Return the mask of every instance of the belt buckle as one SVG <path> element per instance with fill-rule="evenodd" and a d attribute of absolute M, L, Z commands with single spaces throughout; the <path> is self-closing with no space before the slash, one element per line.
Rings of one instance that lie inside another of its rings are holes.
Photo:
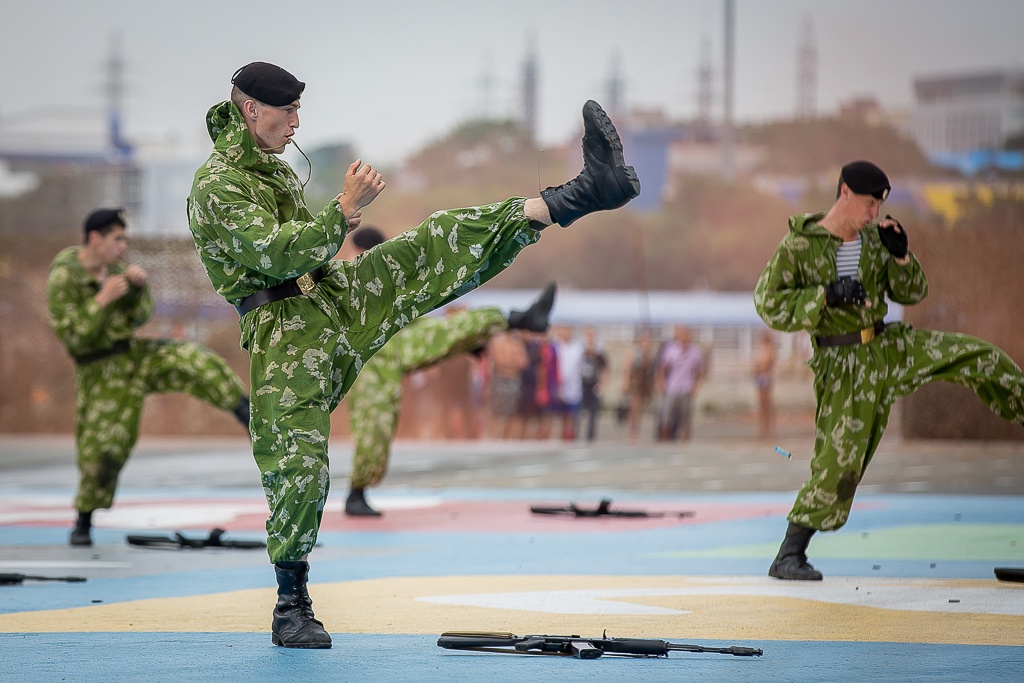
<path fill-rule="evenodd" d="M 874 327 L 868 327 L 870 328 L 865 328 L 860 331 L 860 338 L 861 344 L 866 344 L 872 341 L 875 337 L 875 331 Z"/>
<path fill-rule="evenodd" d="M 316 286 L 316 284 L 309 273 L 306 273 L 295 280 L 301 292 L 305 295 L 309 295 Z"/>

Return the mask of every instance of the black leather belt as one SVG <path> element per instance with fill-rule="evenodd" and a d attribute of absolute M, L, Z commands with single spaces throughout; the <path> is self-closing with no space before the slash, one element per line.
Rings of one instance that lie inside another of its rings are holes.
<path fill-rule="evenodd" d="M 874 339 L 876 335 L 882 331 L 885 327 L 884 321 L 876 321 L 873 326 L 853 333 L 830 336 L 816 336 L 815 340 L 818 347 L 831 347 L 866 344 Z"/>
<path fill-rule="evenodd" d="M 109 348 L 73 357 L 77 365 L 82 365 L 90 363 L 115 355 L 127 352 L 130 348 L 130 340 L 121 340 L 116 342 Z"/>
<path fill-rule="evenodd" d="M 322 279 L 324 275 L 323 267 L 319 267 L 299 277 L 257 292 L 243 299 L 240 304 L 235 307 L 240 317 L 260 306 L 276 301 L 301 295 L 309 294 Z"/>

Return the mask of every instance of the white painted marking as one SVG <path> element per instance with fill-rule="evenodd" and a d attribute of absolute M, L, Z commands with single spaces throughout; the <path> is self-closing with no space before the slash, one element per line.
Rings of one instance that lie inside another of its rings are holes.
<path fill-rule="evenodd" d="M 977 585 L 966 585 L 962 582 L 918 579 L 868 579 L 856 577 L 827 578 L 824 582 L 785 582 L 763 577 L 728 577 L 720 578 L 686 577 L 693 585 L 678 587 L 535 591 L 429 596 L 416 598 L 424 602 L 559 614 L 660 615 L 693 613 L 685 608 L 685 600 L 679 600 L 681 610 L 628 602 L 631 597 L 742 596 L 799 599 L 891 610 L 1024 616 L 1024 587 L 1008 586 L 993 582 L 976 581 Z"/>
<path fill-rule="evenodd" d="M 120 568 L 131 567 L 132 563 L 124 562 L 94 561 L 71 561 L 43 560 L 26 560 L 22 561 L 0 561 L 0 568 L 7 569 L 43 568 L 46 569 L 101 568 Z"/>

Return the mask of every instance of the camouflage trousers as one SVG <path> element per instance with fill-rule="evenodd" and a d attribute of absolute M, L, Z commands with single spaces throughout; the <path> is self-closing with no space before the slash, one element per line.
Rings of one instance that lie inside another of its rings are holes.
<path fill-rule="evenodd" d="M 374 356 L 368 361 L 346 397 L 354 446 L 351 486 L 361 488 L 378 485 L 387 472 L 391 445 L 397 426 L 402 395 L 402 379 L 409 373 L 429 366 L 449 357 L 481 347 L 494 335 L 507 329 L 507 320 L 498 308 L 483 308 L 442 317 L 420 318 L 394 337 Z"/>
<path fill-rule="evenodd" d="M 75 374 L 76 394 L 76 440 L 79 483 L 74 505 L 77 510 L 85 512 L 112 506 L 118 478 L 138 438 L 141 415 L 145 395 L 152 393 L 185 392 L 223 410 L 233 410 L 247 393 L 241 381 L 224 359 L 199 344 L 174 340 L 137 338 L 132 340 L 127 352 L 78 366 Z"/>
<path fill-rule="evenodd" d="M 1014 361 L 1004 352 L 989 342 L 963 334 L 916 330 L 906 323 L 894 323 L 868 344 L 817 349 L 809 364 L 815 372 L 815 391 L 817 403 L 815 445 L 810 477 L 803 485 L 788 517 L 789 521 L 810 528 L 826 531 L 839 529 L 847 522 L 855 492 L 886 428 L 892 404 L 928 382 L 945 381 L 968 387 L 997 415 L 1024 426 L 1024 376 Z"/>
<path fill-rule="evenodd" d="M 274 563 L 304 559 L 315 544 L 329 489 L 328 447 L 330 416 L 367 362 L 385 342 L 414 319 L 479 286 L 507 268 L 522 249 L 538 240 L 540 233 L 530 228 L 523 211 L 525 199 L 515 198 L 499 204 L 436 212 L 421 225 L 363 253 L 352 262 L 330 261 L 323 279 L 306 295 L 275 301 L 249 312 L 240 320 L 242 346 L 249 350 L 252 410 L 250 425 L 254 457 L 260 470 L 270 512 L 267 523 L 269 557 Z"/>

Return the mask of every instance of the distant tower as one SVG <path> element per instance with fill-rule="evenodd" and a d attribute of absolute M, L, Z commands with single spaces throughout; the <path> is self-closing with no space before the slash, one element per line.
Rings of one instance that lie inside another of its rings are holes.
<path fill-rule="evenodd" d="M 733 181 L 735 174 L 733 104 L 734 72 L 735 5 L 733 0 L 724 0 L 724 48 L 723 71 L 723 111 L 722 134 L 722 178 L 727 181 Z"/>
<path fill-rule="evenodd" d="M 531 139 L 536 140 L 537 134 L 537 117 L 538 71 L 536 49 L 534 36 L 531 34 L 528 38 L 526 59 L 523 66 L 522 99 L 522 126 L 529 135 Z"/>
<path fill-rule="evenodd" d="M 609 75 L 606 85 L 606 108 L 609 114 L 614 118 L 621 116 L 623 112 L 624 84 L 621 72 L 621 59 L 617 50 L 612 53 L 611 59 Z"/>
<path fill-rule="evenodd" d="M 104 65 L 105 73 L 105 80 L 104 89 L 106 100 L 110 140 L 111 146 L 127 156 L 131 151 L 131 147 L 124 139 L 122 135 L 122 117 L 124 104 L 125 86 L 125 62 L 123 54 L 122 37 L 120 33 L 114 32 L 111 38 L 111 48 L 109 56 Z"/>
<path fill-rule="evenodd" d="M 714 103 L 713 82 L 714 75 L 711 60 L 711 46 L 710 41 L 706 36 L 701 43 L 701 53 L 697 73 L 698 81 L 696 122 L 702 138 L 709 134 L 712 123 L 712 111 Z"/>
<path fill-rule="evenodd" d="M 815 42 L 812 21 L 806 14 L 804 18 L 800 45 L 797 52 L 796 97 L 795 107 L 797 120 L 811 120 L 817 118 L 817 89 L 818 51 Z"/>

